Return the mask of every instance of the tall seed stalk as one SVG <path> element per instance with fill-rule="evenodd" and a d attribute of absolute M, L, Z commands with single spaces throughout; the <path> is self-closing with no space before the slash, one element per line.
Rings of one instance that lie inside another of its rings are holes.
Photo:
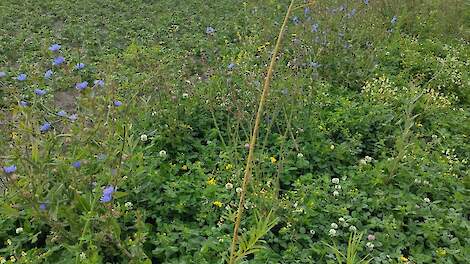
<path fill-rule="evenodd" d="M 250 179 L 252 169 L 254 153 L 254 149 L 258 134 L 260 122 L 265 102 L 268 96 L 271 81 L 276 60 L 289 17 L 292 11 L 295 0 L 291 0 L 278 36 L 277 41 L 272 54 L 270 64 L 264 82 L 263 91 L 261 95 L 254 125 L 250 141 L 249 151 L 245 169 L 244 175 L 237 214 L 233 231 L 233 237 L 231 245 L 229 264 L 234 264 L 236 259 L 236 252 L 238 237 L 238 232 L 244 209 L 245 198 L 247 190 L 248 183 Z"/>

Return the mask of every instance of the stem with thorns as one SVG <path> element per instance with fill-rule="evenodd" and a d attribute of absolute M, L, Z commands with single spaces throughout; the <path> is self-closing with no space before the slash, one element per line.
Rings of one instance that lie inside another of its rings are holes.
<path fill-rule="evenodd" d="M 258 133 L 261 117 L 263 110 L 264 105 L 269 92 L 270 83 L 273 73 L 274 68 L 276 61 L 277 55 L 279 51 L 286 26 L 295 1 L 296 0 L 292 0 L 289 6 L 287 11 L 277 39 L 277 41 L 272 54 L 270 63 L 264 84 L 263 91 L 261 96 L 253 130 L 250 142 L 248 158 L 247 159 L 240 197 L 238 209 L 233 232 L 233 239 L 231 245 L 231 251 L 230 255 L 229 264 L 234 264 L 235 260 L 235 254 L 238 237 L 238 231 L 240 224 L 244 208 L 245 197 L 247 190 L 248 183 L 251 176 L 251 172 L 253 163 L 254 149 Z"/>

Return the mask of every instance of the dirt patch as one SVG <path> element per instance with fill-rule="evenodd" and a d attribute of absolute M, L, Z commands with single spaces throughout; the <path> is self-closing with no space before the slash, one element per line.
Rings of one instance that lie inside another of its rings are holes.
<path fill-rule="evenodd" d="M 59 92 L 56 92 L 54 96 L 54 105 L 60 109 L 65 111 L 68 112 L 73 112 L 76 108 L 76 99 L 77 95 L 75 91 L 63 91 Z"/>

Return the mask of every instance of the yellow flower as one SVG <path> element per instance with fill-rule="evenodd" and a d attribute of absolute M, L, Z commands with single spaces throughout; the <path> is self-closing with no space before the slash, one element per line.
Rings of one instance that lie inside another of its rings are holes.
<path fill-rule="evenodd" d="M 210 185 L 215 185 L 216 184 L 216 180 L 214 178 L 210 178 L 207 180 L 207 184 Z"/>
<path fill-rule="evenodd" d="M 229 165 L 228 163 L 225 167 L 226 170 L 231 170 L 233 167 L 233 165 L 229 163 Z"/>
<path fill-rule="evenodd" d="M 213 204 L 215 206 L 220 208 L 220 206 L 221 208 L 223 204 L 221 203 L 223 202 L 218 201 L 214 201 Z"/>
<path fill-rule="evenodd" d="M 188 171 L 188 166 L 187 165 L 183 165 L 182 168 L 182 170 L 186 171 L 187 169 Z"/>
<path fill-rule="evenodd" d="M 278 161 L 277 160 L 273 155 L 271 158 L 270 156 L 270 160 L 272 164 L 274 164 Z"/>
<path fill-rule="evenodd" d="M 443 248 L 439 248 L 435 250 L 437 251 L 436 252 L 438 256 L 442 257 L 446 256 L 447 253 L 445 249 Z"/>
<path fill-rule="evenodd" d="M 400 260 L 403 262 L 408 262 L 408 259 L 406 257 L 402 256 L 401 255 Z"/>

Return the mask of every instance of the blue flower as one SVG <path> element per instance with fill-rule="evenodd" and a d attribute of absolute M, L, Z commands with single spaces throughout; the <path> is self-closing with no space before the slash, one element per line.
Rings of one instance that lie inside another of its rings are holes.
<path fill-rule="evenodd" d="M 235 68 L 236 64 L 232 63 L 231 62 L 228 66 L 229 71 L 230 70 L 233 70 Z"/>
<path fill-rule="evenodd" d="M 24 107 L 28 106 L 28 102 L 24 101 L 20 101 L 19 104 L 20 106 Z"/>
<path fill-rule="evenodd" d="M 50 69 L 46 71 L 44 75 L 44 78 L 47 79 L 51 78 L 52 74 L 53 76 L 53 71 Z"/>
<path fill-rule="evenodd" d="M 75 88 L 79 90 L 84 90 L 86 87 L 87 89 L 88 83 L 87 81 L 83 81 L 85 82 L 77 83 L 75 87 Z"/>
<path fill-rule="evenodd" d="M 363 0 L 364 4 L 368 5 L 369 4 L 369 0 Z"/>
<path fill-rule="evenodd" d="M 306 7 L 304 9 L 304 15 L 307 16 L 310 12 L 310 8 Z"/>
<path fill-rule="evenodd" d="M 40 132 L 46 132 L 51 129 L 51 124 L 48 122 L 47 122 L 43 124 L 39 127 Z"/>
<path fill-rule="evenodd" d="M 104 81 L 102 80 L 95 80 L 94 83 L 95 87 L 96 86 L 104 87 Z"/>
<path fill-rule="evenodd" d="M 122 105 L 122 102 L 118 100 L 115 100 L 114 102 L 114 106 L 118 107 Z"/>
<path fill-rule="evenodd" d="M 319 25 L 320 24 L 316 23 L 312 25 L 311 31 L 314 32 L 318 32 Z"/>
<path fill-rule="evenodd" d="M 112 199 L 112 195 L 115 191 L 115 188 L 111 185 L 110 185 L 103 190 L 103 194 L 100 200 L 103 203 L 110 202 Z"/>
<path fill-rule="evenodd" d="M 72 163 L 72 167 L 75 167 L 73 168 L 79 169 L 81 166 L 81 161 L 76 161 Z"/>
<path fill-rule="evenodd" d="M 47 205 L 45 203 L 41 203 L 39 206 L 39 208 L 41 211 L 45 211 L 47 209 Z"/>
<path fill-rule="evenodd" d="M 79 70 L 84 68 L 85 66 L 85 64 L 83 63 L 79 63 L 75 65 L 75 69 Z"/>
<path fill-rule="evenodd" d="M 18 75 L 16 79 L 19 81 L 25 81 L 27 79 L 27 75 L 23 73 L 22 73 Z"/>
<path fill-rule="evenodd" d="M 356 9 L 352 9 L 350 13 L 348 15 L 349 18 L 353 17 L 356 13 Z"/>
<path fill-rule="evenodd" d="M 301 24 L 300 23 L 300 19 L 296 16 L 294 16 L 292 20 L 295 25 Z"/>
<path fill-rule="evenodd" d="M 322 65 L 317 62 L 310 62 L 310 65 L 311 67 L 316 69 L 320 67 Z"/>
<path fill-rule="evenodd" d="M 2 78 L 6 76 L 6 73 L 2 71 L 0 71 L 0 78 Z"/>
<path fill-rule="evenodd" d="M 61 117 L 66 117 L 67 115 L 66 111 L 62 110 L 57 113 L 57 115 Z"/>
<path fill-rule="evenodd" d="M 78 115 L 77 114 L 73 114 L 69 116 L 69 120 L 73 122 L 77 120 L 78 119 Z"/>
<path fill-rule="evenodd" d="M 210 34 L 211 35 L 215 33 L 215 29 L 209 26 L 209 27 L 206 28 L 206 34 Z"/>
<path fill-rule="evenodd" d="M 53 62 L 53 66 L 58 66 L 65 62 L 65 58 L 61 56 L 54 58 Z"/>
<path fill-rule="evenodd" d="M 54 52 L 58 51 L 61 47 L 61 45 L 59 44 L 52 44 L 49 48 L 50 51 Z"/>
<path fill-rule="evenodd" d="M 393 16 L 392 21 L 391 19 L 391 24 L 396 24 L 397 20 L 397 16 Z"/>
<path fill-rule="evenodd" d="M 13 165 L 9 166 L 4 166 L 3 169 L 6 174 L 10 174 L 15 172 L 17 169 L 16 165 Z"/>
<path fill-rule="evenodd" d="M 41 96 L 45 95 L 47 92 L 47 91 L 40 89 L 35 89 L 34 92 L 36 95 Z"/>

